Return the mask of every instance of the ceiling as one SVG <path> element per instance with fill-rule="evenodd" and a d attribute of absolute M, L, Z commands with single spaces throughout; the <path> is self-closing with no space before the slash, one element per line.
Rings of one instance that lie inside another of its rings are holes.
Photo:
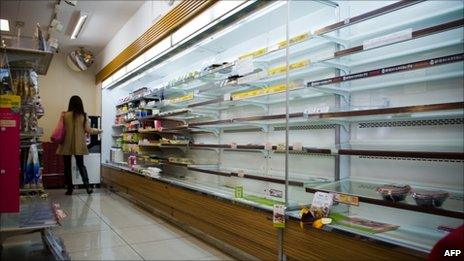
<path fill-rule="evenodd" d="M 78 0 L 76 6 L 72 6 L 60 0 L 2 0 L 0 3 L 0 17 L 3 19 L 8 19 L 10 24 L 10 32 L 1 32 L 2 36 L 11 35 L 16 35 L 15 21 L 23 21 L 25 24 L 20 35 L 31 38 L 34 34 L 34 29 L 36 22 L 40 23 L 43 32 L 47 34 L 49 25 L 53 16 L 55 5 L 59 3 L 57 11 L 57 18 L 63 25 L 63 32 L 51 31 L 50 36 L 58 39 L 59 43 L 59 51 L 64 52 L 68 52 L 78 47 L 85 47 L 96 55 L 100 52 L 119 30 L 130 18 L 145 1 L 98 1 Z M 90 14 L 82 29 L 81 33 L 77 39 L 70 39 L 69 31 L 73 30 L 75 23 L 72 18 L 75 18 L 76 11 Z"/>

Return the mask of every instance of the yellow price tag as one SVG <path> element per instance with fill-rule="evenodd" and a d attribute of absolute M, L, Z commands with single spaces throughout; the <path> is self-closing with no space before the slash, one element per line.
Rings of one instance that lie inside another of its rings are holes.
<path fill-rule="evenodd" d="M 264 55 L 266 53 L 267 49 L 268 48 L 262 48 L 257 50 L 256 50 L 245 54 L 239 57 L 239 60 L 245 60 L 258 57 Z"/>
<path fill-rule="evenodd" d="M 17 95 L 0 95 L 0 108 L 20 108 L 21 104 L 21 97 Z"/>
<path fill-rule="evenodd" d="M 279 85 L 271 86 L 266 88 L 267 93 L 269 94 L 279 92 L 285 91 L 286 90 L 286 86 L 285 84 L 281 84 Z"/>
<path fill-rule="evenodd" d="M 271 68 L 268 71 L 268 75 L 270 76 L 283 73 L 286 72 L 286 67 L 284 64 L 283 66 L 279 66 Z"/>
<path fill-rule="evenodd" d="M 296 36 L 289 39 L 290 45 L 305 41 L 306 40 L 310 38 L 310 33 L 305 33 Z M 287 45 L 287 41 L 285 40 L 278 42 L 278 47 L 279 49 L 283 48 Z"/>
<path fill-rule="evenodd" d="M 294 63 L 289 65 L 289 69 L 292 70 L 304 67 L 310 64 L 310 60 L 308 59 L 309 60 L 305 60 Z"/>
<path fill-rule="evenodd" d="M 286 46 L 287 45 L 287 41 L 285 40 L 278 42 L 278 48 L 280 49 Z"/>
<path fill-rule="evenodd" d="M 169 103 L 178 103 L 186 101 L 191 100 L 194 98 L 194 94 L 195 93 L 191 92 L 187 94 L 186 95 L 174 98 L 169 100 Z"/>
<path fill-rule="evenodd" d="M 301 34 L 291 38 L 290 41 L 290 45 L 297 43 L 302 42 L 309 39 L 310 38 L 310 34 L 308 33 L 303 33 L 305 34 Z"/>

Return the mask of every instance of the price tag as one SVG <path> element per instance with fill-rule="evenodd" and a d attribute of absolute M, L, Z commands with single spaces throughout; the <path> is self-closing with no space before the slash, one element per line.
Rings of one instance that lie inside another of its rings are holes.
<path fill-rule="evenodd" d="M 225 93 L 227 94 L 224 94 L 223 100 L 226 101 L 230 101 L 231 99 L 231 94 L 229 93 Z"/>
<path fill-rule="evenodd" d="M 273 226 L 277 228 L 285 228 L 285 206 L 281 204 L 275 204 L 273 207 Z"/>
<path fill-rule="evenodd" d="M 233 142 L 230 144 L 231 149 L 237 149 L 237 143 Z"/>
<path fill-rule="evenodd" d="M 275 150 L 280 151 L 285 151 L 286 150 L 285 145 L 286 144 L 281 143 L 277 145 L 277 149 Z"/>
<path fill-rule="evenodd" d="M 243 187 L 241 186 L 236 186 L 234 189 L 234 194 L 235 198 L 243 198 L 244 193 L 243 192 Z"/>
<path fill-rule="evenodd" d="M 269 196 L 280 198 L 283 198 L 283 191 L 281 190 L 273 189 L 269 189 Z"/>
<path fill-rule="evenodd" d="M 304 113 L 307 114 L 321 113 L 325 113 L 329 111 L 330 109 L 331 108 L 327 105 L 324 105 L 320 106 L 307 109 L 305 109 Z"/>
<path fill-rule="evenodd" d="M 279 74 L 283 73 L 287 71 L 287 69 L 285 65 L 280 66 L 274 67 L 273 67 L 269 69 L 268 70 L 268 75 L 271 76 L 278 74 Z"/>
<path fill-rule="evenodd" d="M 21 102 L 21 97 L 16 95 L 0 95 L 0 108 L 13 108 L 15 109 L 20 108 Z"/>
<path fill-rule="evenodd" d="M 293 151 L 302 151 L 303 149 L 302 143 L 300 142 L 296 142 L 294 143 L 293 144 Z"/>
<path fill-rule="evenodd" d="M 301 68 L 309 65 L 310 64 L 310 60 L 308 59 L 309 60 L 305 60 L 297 62 L 294 63 L 289 65 L 289 70 L 292 70 Z"/>
<path fill-rule="evenodd" d="M 245 54 L 239 57 L 239 60 L 245 60 L 255 58 L 261 56 L 266 53 L 267 48 L 263 48 L 256 50 Z"/>
<path fill-rule="evenodd" d="M 237 176 L 243 178 L 244 178 L 245 174 L 244 170 L 240 170 L 237 172 Z"/>
<path fill-rule="evenodd" d="M 311 35 L 309 31 L 308 33 L 304 33 L 293 37 L 289 39 L 290 44 L 293 44 L 301 42 L 306 40 L 309 39 Z"/>
<path fill-rule="evenodd" d="M 334 201 L 345 204 L 350 205 L 359 206 L 359 198 L 356 196 L 354 196 L 343 194 L 334 193 Z"/>
<path fill-rule="evenodd" d="M 265 150 L 272 150 L 272 144 L 270 142 L 266 142 L 265 145 Z"/>

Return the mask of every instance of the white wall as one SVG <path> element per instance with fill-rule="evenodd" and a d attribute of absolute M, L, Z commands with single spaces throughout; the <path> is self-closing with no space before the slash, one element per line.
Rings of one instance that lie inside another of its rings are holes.
<path fill-rule="evenodd" d="M 90 67 L 89 71 L 79 72 L 72 71 L 66 64 L 66 54 L 59 53 L 55 54 L 49 69 L 47 75 L 39 77 L 40 97 L 45 110 L 45 115 L 39 121 L 39 126 L 44 128 L 44 135 L 42 138 L 43 141 L 49 141 L 50 136 L 58 120 L 60 112 L 67 110 L 68 103 L 71 96 L 78 95 L 82 98 L 84 104 L 84 108 L 89 115 L 101 115 L 101 88 L 95 87 L 95 66 Z"/>
<path fill-rule="evenodd" d="M 147 30 L 173 6 L 179 2 L 177 1 L 171 6 L 169 5 L 169 1 L 146 1 L 107 44 L 103 50 L 97 55 L 96 64 L 97 72 L 100 70 L 119 54 L 122 51 L 133 42 Z"/>

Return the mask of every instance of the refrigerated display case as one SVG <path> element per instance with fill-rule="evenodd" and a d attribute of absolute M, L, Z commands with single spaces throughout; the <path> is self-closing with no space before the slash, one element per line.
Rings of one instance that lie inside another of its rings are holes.
<path fill-rule="evenodd" d="M 463 132 L 463 3 L 454 1 L 290 1 L 242 3 L 222 19 L 216 20 L 148 61 L 141 68 L 137 77 L 117 81 L 103 90 L 103 126 L 113 126 L 105 131 L 102 142 L 102 161 L 106 166 L 127 171 L 269 211 L 276 204 L 285 204 L 290 220 L 300 220 L 300 208 L 310 205 L 316 192 L 331 193 L 335 199 L 330 214 L 333 222 L 324 228 L 335 233 L 354 235 L 427 254 L 439 239 L 463 223 L 463 163 L 464 159 Z M 123 151 L 123 160 L 111 161 L 109 152 L 116 149 Z M 243 192 L 243 197 L 236 197 L 237 188 Z M 288 247 L 284 254 L 292 256 Z"/>

